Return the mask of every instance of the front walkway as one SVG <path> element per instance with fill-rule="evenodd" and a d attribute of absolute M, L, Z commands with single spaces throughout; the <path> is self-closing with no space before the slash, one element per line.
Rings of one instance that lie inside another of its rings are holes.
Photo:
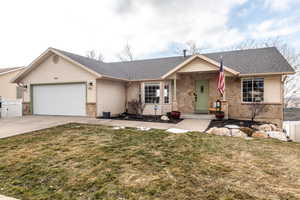
<path fill-rule="evenodd" d="M 81 117 L 72 117 L 50 116 L 23 116 L 25 117 L 15 118 L 0 119 L 0 138 L 3 138 L 21 134 L 34 131 L 52 127 L 69 123 L 80 123 L 95 124 L 111 126 L 139 127 L 153 128 L 158 129 L 162 129 L 177 128 L 186 130 L 203 132 L 208 126 L 211 120 L 186 119 L 177 124 L 159 123 L 148 122 L 130 121 L 120 120 L 100 119 Z"/>

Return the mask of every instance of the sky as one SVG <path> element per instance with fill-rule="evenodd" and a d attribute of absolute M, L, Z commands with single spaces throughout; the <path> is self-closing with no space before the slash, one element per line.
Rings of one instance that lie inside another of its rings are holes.
<path fill-rule="evenodd" d="M 23 1 L 17 0 L 1 1 L 0 10 L 0 67 L 27 66 L 44 51 L 49 47 L 52 47 L 72 52 L 77 54 L 84 55 L 91 50 L 103 53 L 106 62 L 117 60 L 117 54 L 122 51 L 126 43 L 130 44 L 135 59 L 139 59 L 178 55 L 178 49 L 188 42 L 193 41 L 200 47 L 209 51 L 215 51 L 238 44 L 245 40 L 253 39 L 257 40 L 267 38 L 279 37 L 300 53 L 300 0 L 187 0 L 80 0 L 29 0 Z"/>

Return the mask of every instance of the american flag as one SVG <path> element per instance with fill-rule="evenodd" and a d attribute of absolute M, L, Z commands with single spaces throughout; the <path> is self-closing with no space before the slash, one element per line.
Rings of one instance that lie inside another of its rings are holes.
<path fill-rule="evenodd" d="M 219 72 L 218 83 L 217 88 L 219 92 L 220 92 L 222 96 L 224 95 L 225 87 L 225 79 L 223 65 L 223 61 L 221 58 L 220 68 Z"/>

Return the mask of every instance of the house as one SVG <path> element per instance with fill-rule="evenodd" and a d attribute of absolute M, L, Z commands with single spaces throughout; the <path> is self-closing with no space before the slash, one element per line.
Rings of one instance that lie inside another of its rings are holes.
<path fill-rule="evenodd" d="M 281 124 L 283 117 L 283 100 L 284 80 L 287 75 L 294 74 L 294 70 L 275 47 L 266 48 L 232 51 L 203 54 L 199 55 L 170 57 L 122 62 L 116 62 L 106 63 L 57 49 L 49 48 L 31 63 L 25 71 L 15 77 L 13 82 L 22 85 L 25 89 L 23 102 L 24 114 L 88 116 L 92 117 L 101 116 L 103 112 L 110 112 L 113 116 L 125 111 L 130 101 L 141 98 L 146 105 L 144 111 L 144 115 L 161 114 L 175 110 L 185 113 L 207 113 L 213 107 L 216 100 L 222 100 L 222 108 L 228 118 L 249 119 L 250 105 L 255 101 L 265 105 L 268 110 L 260 115 L 258 119 L 267 120 Z M 221 55 L 224 65 L 226 90 L 222 99 L 217 90 L 217 79 Z"/>
<path fill-rule="evenodd" d="M 285 103 L 286 101 L 286 107 L 289 108 L 300 108 L 300 97 L 298 96 L 294 96 L 296 97 L 292 97 L 286 98 Z"/>
<path fill-rule="evenodd" d="M 24 67 L 13 67 L 9 68 L 0 68 L 0 94 L 1 98 L 12 99 L 21 99 L 22 97 L 22 88 L 18 87 L 17 84 L 11 83 L 11 80 L 15 77 L 23 70 L 24 70 Z"/>

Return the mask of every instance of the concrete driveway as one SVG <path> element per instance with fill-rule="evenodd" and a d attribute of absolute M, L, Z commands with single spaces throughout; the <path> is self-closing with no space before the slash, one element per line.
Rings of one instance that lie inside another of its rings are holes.
<path fill-rule="evenodd" d="M 136 121 L 114 120 L 98 119 L 94 118 L 82 117 L 75 117 L 53 116 L 23 116 L 25 117 L 0 119 L 0 138 L 3 138 L 12 136 L 43 129 L 74 122 L 79 123 L 96 124 L 112 126 L 138 127 L 144 127 L 160 129 L 176 128 L 188 130 L 193 131 L 200 131 L 200 132 L 205 130 L 209 124 L 210 120 L 186 119 L 177 124 L 160 123 L 142 122 Z"/>
<path fill-rule="evenodd" d="M 66 117 L 59 117 L 39 116 L 23 116 L 25 117 L 10 118 L 0 119 L 0 138 L 3 138 L 12 136 L 29 132 L 39 130 L 64 124 L 70 122 L 70 118 Z"/>

